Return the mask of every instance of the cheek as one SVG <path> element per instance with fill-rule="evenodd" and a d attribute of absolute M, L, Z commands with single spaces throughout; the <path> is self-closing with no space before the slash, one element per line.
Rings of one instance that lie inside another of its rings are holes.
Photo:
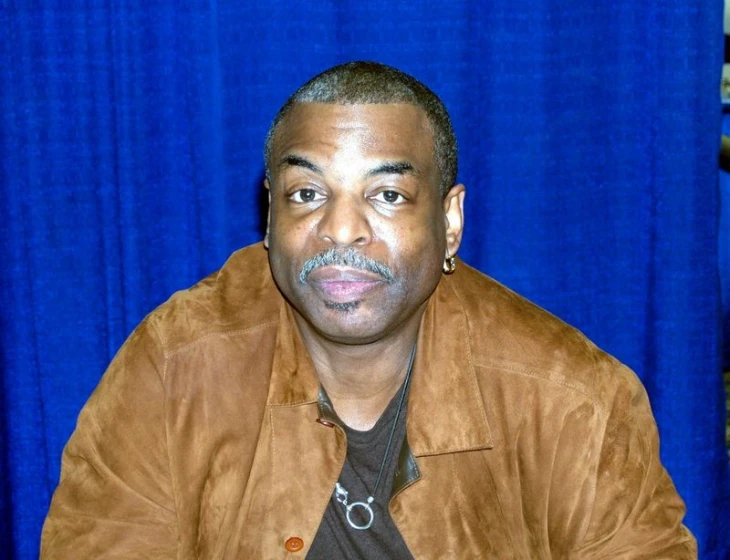
<path fill-rule="evenodd" d="M 408 275 L 419 276 L 429 275 L 429 270 L 434 269 L 440 271 L 445 249 L 445 236 L 436 228 L 428 227 L 418 224 L 404 224 L 403 226 L 389 229 L 383 240 L 385 241 L 395 265 L 408 271 Z"/>
<path fill-rule="evenodd" d="M 312 228 L 309 224 L 280 218 L 272 220 L 270 227 L 270 244 L 274 251 L 283 251 L 289 254 L 294 258 L 300 254 L 302 249 L 308 242 Z"/>
<path fill-rule="evenodd" d="M 274 278 L 281 289 L 290 295 L 290 291 L 296 287 L 296 277 L 303 263 L 305 252 L 304 246 L 307 238 L 304 228 L 299 225 L 288 223 L 284 219 L 272 220 L 269 235 L 269 258 Z"/>

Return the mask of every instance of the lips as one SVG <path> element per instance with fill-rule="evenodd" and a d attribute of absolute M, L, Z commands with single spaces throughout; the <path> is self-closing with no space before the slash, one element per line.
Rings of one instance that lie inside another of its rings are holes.
<path fill-rule="evenodd" d="M 336 303 L 346 303 L 359 300 L 367 293 L 385 284 L 384 279 L 375 273 L 349 267 L 335 266 L 324 266 L 314 270 L 309 274 L 308 282 L 329 301 Z"/>

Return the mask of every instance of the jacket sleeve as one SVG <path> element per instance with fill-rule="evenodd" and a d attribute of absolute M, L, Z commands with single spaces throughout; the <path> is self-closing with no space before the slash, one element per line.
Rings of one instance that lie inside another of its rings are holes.
<path fill-rule="evenodd" d="M 142 323 L 124 344 L 80 414 L 76 428 L 63 452 L 60 482 L 55 492 L 42 532 L 41 559 L 106 558 L 110 559 L 175 558 L 177 553 L 177 521 L 169 468 L 165 428 L 164 355 L 156 333 L 148 323 Z"/>
<path fill-rule="evenodd" d="M 595 483 L 595 497 L 588 527 L 575 558 L 584 559 L 697 559 L 696 540 L 682 522 L 685 506 L 660 460 L 658 432 L 645 390 L 632 371 L 622 367 L 616 374 L 621 378 L 610 408 L 602 441 Z"/>

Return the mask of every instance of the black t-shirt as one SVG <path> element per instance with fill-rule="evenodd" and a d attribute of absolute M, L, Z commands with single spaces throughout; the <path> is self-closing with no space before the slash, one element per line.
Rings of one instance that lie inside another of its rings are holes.
<path fill-rule="evenodd" d="M 337 492 L 333 493 L 307 557 L 308 560 L 359 559 L 412 559 L 411 555 L 390 515 L 388 505 L 398 458 L 406 434 L 406 402 L 404 402 L 388 455 L 382 477 L 371 507 L 375 515 L 371 527 L 363 530 L 355 529 L 348 524 L 346 506 L 337 499 Z M 401 395 L 399 390 L 375 425 L 368 431 L 359 431 L 351 429 L 340 422 L 346 432 L 348 444 L 347 455 L 342 471 L 338 480 L 341 487 L 347 491 L 347 503 L 366 502 L 374 488 L 385 453 Z M 366 524 L 370 516 L 362 506 L 354 506 L 349 517 L 357 526 Z"/>

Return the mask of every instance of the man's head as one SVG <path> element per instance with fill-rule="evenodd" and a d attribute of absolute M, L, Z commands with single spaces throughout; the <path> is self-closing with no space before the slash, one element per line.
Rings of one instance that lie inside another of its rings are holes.
<path fill-rule="evenodd" d="M 379 63 L 357 61 L 336 66 L 314 77 L 298 89 L 279 110 L 269 130 L 266 140 L 264 155 L 267 179 L 270 175 L 270 159 L 273 140 L 280 123 L 284 121 L 296 103 L 322 103 L 346 105 L 363 104 L 409 104 L 421 108 L 427 116 L 433 139 L 435 159 L 440 173 L 439 189 L 444 196 L 455 183 L 458 165 L 458 155 L 456 139 L 448 113 L 442 101 L 425 85 L 411 76 L 399 70 Z"/>
<path fill-rule="evenodd" d="M 270 203 L 266 241 L 272 273 L 279 288 L 295 309 L 300 327 L 324 339 L 349 344 L 363 344 L 383 340 L 417 324 L 440 278 L 444 258 L 457 252 L 462 233 L 464 188 L 454 184 L 455 153 L 445 158 L 447 177 L 436 147 L 438 134 L 454 137 L 442 103 L 417 81 L 396 70 L 371 63 L 354 63 L 325 72 L 296 92 L 279 113 L 267 140 L 267 181 Z M 447 122 L 446 132 L 434 124 L 433 114 L 443 111 L 437 122 Z M 455 151 L 455 142 L 444 141 Z"/>

